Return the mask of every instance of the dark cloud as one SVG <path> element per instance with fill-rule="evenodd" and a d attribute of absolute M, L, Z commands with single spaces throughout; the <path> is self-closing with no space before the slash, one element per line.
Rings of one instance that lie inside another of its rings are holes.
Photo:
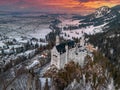
<path fill-rule="evenodd" d="M 88 2 L 90 0 L 77 0 L 75 1 L 84 2 Z"/>

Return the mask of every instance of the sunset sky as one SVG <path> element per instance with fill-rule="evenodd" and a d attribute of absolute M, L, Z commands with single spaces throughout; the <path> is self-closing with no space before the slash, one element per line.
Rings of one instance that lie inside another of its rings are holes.
<path fill-rule="evenodd" d="M 65 13 L 63 12 L 72 13 L 80 13 L 84 14 L 92 12 L 94 10 L 99 7 L 103 6 L 107 6 L 112 7 L 116 5 L 120 4 L 120 0 L 0 0 L 0 10 L 5 11 L 37 11 L 48 12 Z"/>

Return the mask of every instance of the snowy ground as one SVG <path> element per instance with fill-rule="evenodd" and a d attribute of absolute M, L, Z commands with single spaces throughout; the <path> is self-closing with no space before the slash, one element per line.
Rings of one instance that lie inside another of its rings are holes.
<path fill-rule="evenodd" d="M 35 45 L 37 44 L 38 47 L 43 46 L 48 44 L 46 40 L 45 39 L 47 34 L 51 32 L 53 30 L 49 29 L 49 25 L 52 20 L 52 16 L 47 17 L 43 16 L 40 16 L 36 14 L 34 15 L 31 14 L 27 15 L 13 16 L 9 15 L 2 17 L 4 16 L 0 16 L 0 62 L 2 62 L 2 64 L 10 63 L 10 60 L 17 60 L 18 57 L 22 57 L 24 56 L 28 58 L 32 55 L 33 56 L 35 55 L 35 51 L 36 49 Z M 31 48 L 27 49 L 25 49 L 28 44 L 28 43 Z"/>
<path fill-rule="evenodd" d="M 66 39 L 79 38 L 83 36 L 85 34 L 92 35 L 98 33 L 100 33 L 105 32 L 101 29 L 107 24 L 105 22 L 105 24 L 98 26 L 94 26 L 92 25 L 85 28 L 76 29 L 72 30 L 63 30 L 62 28 L 62 31 L 61 36 L 62 36 Z M 74 20 L 76 21 L 71 22 L 70 21 L 71 25 L 75 26 L 73 25 L 78 25 L 79 24 L 78 21 Z M 64 26 L 63 27 L 67 25 L 65 24 L 67 23 L 63 22 L 60 24 Z M 60 25 L 59 26 L 60 28 Z"/>
<path fill-rule="evenodd" d="M 11 17 L 11 16 L 2 17 L 2 19 L 0 15 L 0 32 L 1 35 L 5 35 L 9 37 L 13 37 L 15 38 L 23 36 L 30 37 L 30 38 L 32 37 L 39 38 L 37 39 L 41 38 L 45 38 L 45 34 L 46 35 L 50 32 L 52 31 L 50 30 L 49 27 L 50 22 L 52 19 L 48 17 L 49 18 L 37 17 L 27 17 L 29 18 L 23 17 L 18 17 L 20 16 L 14 17 L 15 16 Z"/>
<path fill-rule="evenodd" d="M 41 26 L 41 25 L 37 28 L 36 28 L 35 32 L 31 32 L 33 33 L 29 32 L 29 35 L 35 38 L 39 39 L 40 38 L 45 39 L 45 36 L 52 31 L 52 30 L 48 28 L 49 26 L 48 25 L 44 26 Z M 41 29 L 41 27 L 42 27 L 42 28 Z"/>
<path fill-rule="evenodd" d="M 79 25 L 80 20 L 78 20 L 66 19 L 61 18 L 60 20 L 63 22 L 59 24 L 59 26 L 62 25 L 63 27 L 66 26 L 74 25 L 75 26 Z"/>

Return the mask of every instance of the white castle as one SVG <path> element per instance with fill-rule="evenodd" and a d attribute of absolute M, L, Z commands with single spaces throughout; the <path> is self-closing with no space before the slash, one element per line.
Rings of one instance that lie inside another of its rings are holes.
<path fill-rule="evenodd" d="M 66 64 L 70 61 L 73 60 L 74 62 L 78 62 L 81 66 L 84 62 L 84 59 L 87 54 L 88 53 L 83 51 L 85 51 L 85 48 L 83 48 L 84 46 L 84 42 L 85 42 L 84 38 L 81 39 L 79 44 L 76 44 L 74 41 L 70 40 L 64 43 L 60 43 L 60 41 L 59 36 L 56 36 L 56 44 L 51 51 L 51 65 L 54 65 L 59 69 L 63 68 L 65 64 Z"/>

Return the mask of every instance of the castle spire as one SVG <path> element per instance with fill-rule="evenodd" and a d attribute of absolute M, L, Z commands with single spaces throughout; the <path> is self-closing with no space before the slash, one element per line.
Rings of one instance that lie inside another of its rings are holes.
<path fill-rule="evenodd" d="M 63 29 L 63 25 L 61 23 L 61 31 L 65 30 Z"/>

